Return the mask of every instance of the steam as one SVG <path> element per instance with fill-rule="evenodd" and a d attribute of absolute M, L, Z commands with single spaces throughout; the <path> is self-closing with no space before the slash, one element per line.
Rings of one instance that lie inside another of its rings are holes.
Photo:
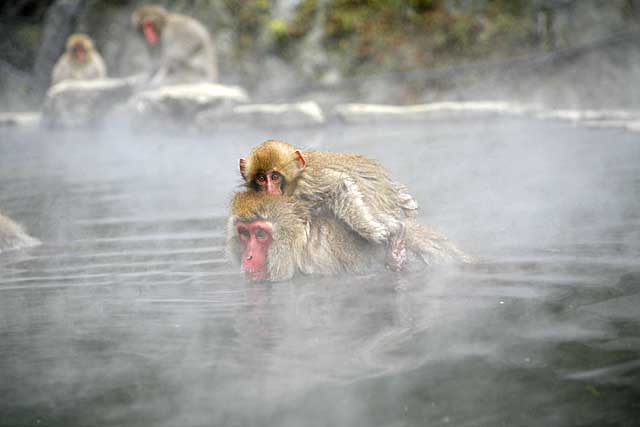
<path fill-rule="evenodd" d="M 638 51 L 624 43 L 522 73 L 491 70 L 466 86 L 468 73 L 454 78 L 446 93 L 437 88 L 417 101 L 497 99 L 537 105 L 549 118 L 458 115 L 415 123 L 389 122 L 350 127 L 336 122 L 311 129 L 236 129 L 207 132 L 135 132 L 116 123 L 99 130 L 54 131 L 45 129 L 0 128 L 0 207 L 44 243 L 37 248 L 0 254 L 0 425 L 246 425 L 283 426 L 571 424 L 629 423 L 638 397 L 634 384 L 640 356 L 637 328 L 640 184 L 637 180 L 640 151 L 636 135 L 622 127 L 586 127 L 595 117 L 578 114 L 579 120 L 559 121 L 556 109 L 614 108 L 624 116 L 598 122 L 636 121 Z M 224 258 L 224 227 L 229 200 L 241 184 L 236 161 L 258 143 L 274 137 L 303 148 L 357 153 L 379 160 L 421 205 L 421 221 L 441 231 L 481 261 L 473 266 L 400 275 L 389 273 L 351 277 L 304 277 L 277 285 L 249 285 Z M 398 91 L 383 80 L 347 81 L 336 97 L 318 99 L 326 110 L 343 101 L 399 101 Z"/>

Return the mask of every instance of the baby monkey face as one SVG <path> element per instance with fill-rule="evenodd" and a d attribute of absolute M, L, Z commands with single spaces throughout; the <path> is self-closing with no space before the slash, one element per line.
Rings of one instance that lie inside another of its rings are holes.
<path fill-rule="evenodd" d="M 264 191 L 270 194 L 281 195 L 283 194 L 283 183 L 284 179 L 283 175 L 276 171 L 269 171 L 265 173 L 260 173 L 255 176 L 255 181 L 260 191 Z"/>

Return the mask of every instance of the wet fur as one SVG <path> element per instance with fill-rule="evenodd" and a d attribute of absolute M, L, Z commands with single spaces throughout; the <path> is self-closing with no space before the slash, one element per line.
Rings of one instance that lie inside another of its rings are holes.
<path fill-rule="evenodd" d="M 300 171 L 295 154 L 296 148 L 281 141 L 269 140 L 254 149 L 246 160 L 244 177 L 248 187 L 253 189 L 253 181 L 257 173 L 274 170 L 282 174 L 285 178 L 284 194 L 289 195 L 308 203 L 316 210 L 326 210 L 342 221 L 366 240 L 377 243 L 387 242 L 391 237 L 399 232 L 403 222 L 407 216 L 412 216 L 418 208 L 418 204 L 408 193 L 405 187 L 391 180 L 386 170 L 375 161 L 358 155 L 316 151 L 302 152 L 307 167 Z"/>
<path fill-rule="evenodd" d="M 242 248 L 235 227 L 239 221 L 246 222 L 260 220 L 269 222 L 273 228 L 273 240 L 267 254 L 268 274 L 268 281 L 279 281 L 288 280 L 298 273 L 304 274 L 333 275 L 344 273 L 354 274 L 384 268 L 385 250 L 384 245 L 369 241 L 352 231 L 344 222 L 325 212 L 315 213 L 309 204 L 289 196 L 275 196 L 250 190 L 236 195 L 231 204 L 231 212 L 227 225 L 226 245 L 228 257 L 235 262 L 239 262 L 242 254 Z M 467 262 L 471 260 L 445 237 L 428 227 L 418 224 L 414 219 L 406 219 L 405 224 L 407 235 L 407 249 L 420 265 L 432 265 L 456 262 Z"/>

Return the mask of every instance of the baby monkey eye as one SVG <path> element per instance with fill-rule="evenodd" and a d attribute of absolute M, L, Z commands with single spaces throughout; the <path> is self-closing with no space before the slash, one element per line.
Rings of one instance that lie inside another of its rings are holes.
<path fill-rule="evenodd" d="M 271 175 L 271 179 L 274 181 L 279 181 L 282 175 L 277 172 L 273 172 Z"/>
<path fill-rule="evenodd" d="M 263 174 L 258 174 L 256 177 L 256 181 L 259 183 L 264 183 L 266 179 L 265 175 Z"/>

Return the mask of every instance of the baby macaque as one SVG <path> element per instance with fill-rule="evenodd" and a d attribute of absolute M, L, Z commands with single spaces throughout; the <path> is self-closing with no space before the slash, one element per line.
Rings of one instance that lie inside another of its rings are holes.
<path fill-rule="evenodd" d="M 136 9 L 132 16 L 133 25 L 143 38 L 150 53 L 155 62 L 154 68 L 150 75 L 149 84 L 156 85 L 164 85 L 203 82 L 213 82 L 217 80 L 217 67 L 214 47 L 210 33 L 201 23 L 190 17 L 175 13 L 171 13 L 159 5 L 145 5 Z"/>
<path fill-rule="evenodd" d="M 248 158 L 240 158 L 240 172 L 248 188 L 255 191 L 278 195 L 288 195 L 310 204 L 315 209 L 328 210 L 368 242 L 387 244 L 387 266 L 394 271 L 401 271 L 406 260 L 405 235 L 404 225 L 406 217 L 413 214 L 418 208 L 418 204 L 403 186 L 391 180 L 387 171 L 375 161 L 358 155 L 316 151 L 303 152 L 281 141 L 269 140 L 252 150 Z"/>
<path fill-rule="evenodd" d="M 305 274 L 332 275 L 343 273 L 358 273 L 381 267 L 384 263 L 386 248 L 381 244 L 366 240 L 330 214 L 313 212 L 307 203 L 289 196 L 276 196 L 263 192 L 247 191 L 236 194 L 231 204 L 231 210 L 227 225 L 227 253 L 232 260 L 239 262 L 247 280 L 252 281 L 281 281 L 290 279 L 298 273 Z M 421 264 L 432 264 L 452 262 L 467 262 L 471 260 L 442 235 L 408 217 L 403 224 L 406 231 L 406 244 L 412 259 L 419 260 Z"/>
<path fill-rule="evenodd" d="M 105 78 L 107 76 L 106 67 L 103 58 L 96 50 L 90 37 L 84 34 L 77 33 L 71 35 L 67 40 L 65 53 L 59 59 L 53 69 L 52 74 L 52 84 L 54 85 L 64 80 L 85 80 Z"/>
<path fill-rule="evenodd" d="M 22 227 L 7 217 L 0 213 L 0 253 L 6 250 L 23 248 L 33 246 L 40 244 L 40 241 L 26 234 Z"/>

